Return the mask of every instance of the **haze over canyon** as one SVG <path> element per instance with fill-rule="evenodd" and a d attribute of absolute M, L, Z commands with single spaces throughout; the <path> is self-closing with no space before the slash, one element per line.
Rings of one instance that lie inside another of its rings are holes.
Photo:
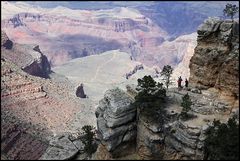
<path fill-rule="evenodd" d="M 27 159 L 60 160 L 74 159 L 78 160 L 105 159 L 172 159 L 177 160 L 202 159 L 206 158 L 204 148 L 207 131 L 215 119 L 225 123 L 231 118 L 237 118 L 239 123 L 239 14 L 234 15 L 232 21 L 222 14 L 227 2 L 239 6 L 239 1 L 162 2 L 152 1 L 139 2 L 135 1 L 86 1 L 82 2 L 68 1 L 57 2 L 49 1 L 45 2 L 35 1 L 1 1 L 1 150 L 1 159 L 23 160 Z M 86 153 L 87 144 L 84 140 L 84 126 L 86 131 L 95 126 L 94 137 L 91 141 L 92 154 Z M 163 68 L 169 65 L 174 69 L 168 85 L 162 74 Z M 191 106 L 188 113 L 192 118 L 184 120 L 182 116 L 186 104 Z M 189 86 L 176 84 L 179 77 L 189 80 Z M 187 98 L 191 100 L 185 104 L 181 102 Z"/>

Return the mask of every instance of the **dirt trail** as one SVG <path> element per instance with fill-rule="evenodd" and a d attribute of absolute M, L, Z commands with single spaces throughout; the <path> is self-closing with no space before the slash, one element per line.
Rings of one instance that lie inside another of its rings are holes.
<path fill-rule="evenodd" d="M 98 67 L 97 68 L 94 76 L 90 81 L 90 82 L 94 82 L 95 81 L 100 70 L 103 66 L 109 63 L 114 60 L 114 59 L 116 56 L 116 52 L 114 52 L 114 53 L 111 59 L 110 59 L 102 64 Z"/>

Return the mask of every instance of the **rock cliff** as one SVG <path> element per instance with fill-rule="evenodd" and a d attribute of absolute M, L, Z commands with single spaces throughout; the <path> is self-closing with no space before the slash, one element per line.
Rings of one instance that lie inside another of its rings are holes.
<path fill-rule="evenodd" d="M 197 45 L 195 49 L 194 54 L 190 61 L 190 85 L 203 89 L 215 88 L 222 94 L 227 96 L 231 96 L 235 99 L 239 99 L 239 22 L 225 21 L 217 19 L 212 18 L 206 20 L 198 29 Z"/>
<path fill-rule="evenodd" d="M 46 78 L 50 77 L 48 75 L 51 71 L 50 63 L 49 63 L 47 58 L 40 50 L 38 45 L 22 45 L 15 43 L 12 42 L 2 30 L 1 35 L 2 40 L 1 45 L 2 58 L 10 61 L 18 66 L 26 72 L 32 75 L 41 77 Z"/>
<path fill-rule="evenodd" d="M 132 154 L 137 154 L 142 159 L 161 159 L 174 160 L 183 159 L 187 160 L 198 159 L 202 160 L 204 156 L 203 149 L 206 129 L 210 126 L 214 119 L 220 120 L 221 122 L 225 122 L 234 115 L 239 116 L 238 111 L 231 111 L 233 105 L 219 99 L 215 93 L 205 90 L 200 91 L 196 89 L 185 89 L 180 91 L 171 87 L 167 93 L 166 102 L 163 107 L 166 113 L 161 115 L 164 121 L 161 121 L 158 108 L 154 109 L 155 111 L 153 115 L 146 115 L 142 113 L 136 112 L 136 107 L 130 108 L 129 104 L 137 93 L 134 86 L 127 86 L 127 91 L 126 93 L 118 89 L 113 89 L 106 92 L 104 99 L 100 101 L 96 112 L 99 135 L 102 144 L 100 145 L 96 154 L 96 158 L 101 159 L 116 159 L 122 155 Z M 181 105 L 182 97 L 188 92 L 193 104 L 190 112 L 193 117 L 188 120 L 178 119 L 182 109 Z M 126 145 L 123 150 L 121 145 Z M 132 138 L 127 140 L 123 138 Z M 133 132 L 131 129 L 135 127 Z M 121 148 L 121 154 L 119 151 Z M 126 150 L 129 153 L 125 153 Z"/>
<path fill-rule="evenodd" d="M 96 111 L 97 123 L 98 130 L 99 132 L 99 136 L 101 140 L 101 145 L 103 149 L 111 154 L 110 156 L 114 158 L 123 156 L 129 154 L 133 153 L 135 150 L 136 126 L 135 122 L 136 120 L 136 108 L 132 105 L 133 99 L 129 95 L 118 88 L 106 91 L 104 98 L 99 103 L 99 105 Z M 104 159 L 98 155 L 97 158 L 100 159 Z"/>

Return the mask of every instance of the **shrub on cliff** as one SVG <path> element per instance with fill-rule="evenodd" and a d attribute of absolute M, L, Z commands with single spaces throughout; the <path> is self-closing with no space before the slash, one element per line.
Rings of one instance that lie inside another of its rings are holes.
<path fill-rule="evenodd" d="M 81 140 L 82 140 L 83 144 L 85 145 L 84 148 L 84 152 L 85 152 L 90 155 L 91 154 L 96 150 L 94 145 L 93 144 L 94 137 L 95 135 L 95 131 L 94 133 L 95 128 L 94 127 L 89 125 L 86 125 L 82 127 L 82 129 L 84 132 L 84 134 Z"/>
<path fill-rule="evenodd" d="M 213 126 L 209 127 L 206 132 L 206 136 L 204 148 L 204 155 L 205 159 L 216 160 L 239 160 L 239 126 L 236 121 L 235 118 L 230 118 L 227 123 L 222 123 L 219 121 L 215 121 L 214 119 Z"/>

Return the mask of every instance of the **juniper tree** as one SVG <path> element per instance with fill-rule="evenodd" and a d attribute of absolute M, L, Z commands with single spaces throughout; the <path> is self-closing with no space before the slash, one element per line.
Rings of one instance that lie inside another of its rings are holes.
<path fill-rule="evenodd" d="M 165 65 L 167 66 L 164 66 L 160 74 L 161 74 L 161 77 L 162 75 L 165 82 L 166 87 L 168 90 L 168 88 L 171 83 L 170 78 L 173 71 L 173 68 L 169 65 Z"/>
<path fill-rule="evenodd" d="M 192 103 L 190 98 L 188 94 L 188 93 L 182 97 L 182 101 L 181 106 L 183 107 L 180 115 L 182 118 L 186 119 L 188 116 L 187 112 L 191 109 L 191 107 Z"/>
<path fill-rule="evenodd" d="M 95 134 L 94 130 L 96 129 L 94 127 L 89 125 L 86 125 L 82 127 L 82 129 L 84 132 L 84 134 L 81 140 L 82 140 L 83 144 L 85 145 L 84 148 L 84 152 L 85 152 L 90 155 L 91 154 L 95 151 L 95 149 L 93 143 L 94 138 Z"/>
<path fill-rule="evenodd" d="M 231 4 L 228 3 L 223 11 L 224 15 L 230 17 L 231 17 L 231 18 L 233 22 L 233 18 L 236 13 L 238 13 L 239 9 L 240 8 L 235 5 Z"/>
<path fill-rule="evenodd" d="M 166 96 L 166 91 L 163 87 L 163 85 L 162 83 L 158 83 L 149 75 L 150 76 L 145 76 L 141 79 L 138 79 L 138 85 L 137 90 L 139 91 L 137 96 L 135 98 L 136 102 L 139 103 L 144 106 L 146 104 L 152 104 L 157 101 L 163 101 Z"/>

